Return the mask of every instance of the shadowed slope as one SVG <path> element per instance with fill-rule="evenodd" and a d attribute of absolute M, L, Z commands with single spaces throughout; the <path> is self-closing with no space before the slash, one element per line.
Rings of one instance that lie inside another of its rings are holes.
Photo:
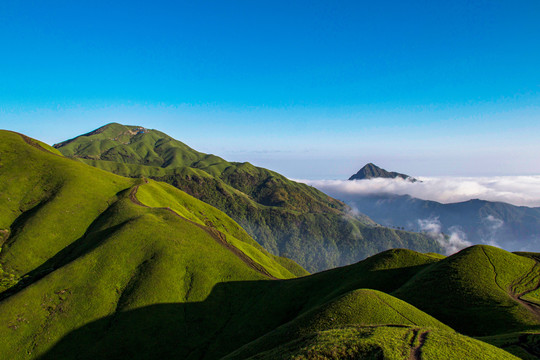
<path fill-rule="evenodd" d="M 258 358 L 263 359 L 289 358 L 294 355 L 308 358 L 355 358 L 359 356 L 383 356 L 390 359 L 418 358 L 445 359 L 455 357 L 477 359 L 515 359 L 512 355 L 489 345 L 456 333 L 426 313 L 392 296 L 378 291 L 365 289 L 369 287 L 391 292 L 404 287 L 444 261 L 407 250 L 391 250 L 350 266 L 331 270 L 302 278 L 282 281 L 243 281 L 217 284 L 205 301 L 177 304 L 155 305 L 121 313 L 105 335 L 101 330 L 110 322 L 109 318 L 101 319 L 73 332 L 59 342 L 43 359 L 71 358 L 77 343 L 88 344 L 88 352 L 78 358 L 120 358 L 126 354 L 135 359 L 173 357 L 188 359 L 216 359 L 225 356 L 232 359 Z M 508 310 L 504 307 L 490 309 L 494 318 Z M 454 301 L 463 302 L 462 293 L 452 294 Z M 182 314 L 189 314 L 188 324 Z M 481 308 L 484 304 L 480 301 L 477 305 Z"/>
<path fill-rule="evenodd" d="M 364 289 L 349 292 L 327 303 L 302 314 L 289 323 L 283 325 L 262 337 L 244 346 L 227 357 L 231 359 L 244 359 L 262 352 L 268 351 L 287 343 L 294 339 L 301 339 L 310 335 L 352 324 L 361 325 L 413 325 L 451 331 L 448 327 L 425 313 L 402 301 L 379 291 Z"/>
<path fill-rule="evenodd" d="M 125 353 L 135 359 L 176 357 L 186 359 L 217 359 L 285 324 L 307 333 L 323 328 L 341 326 L 351 323 L 412 323 L 395 311 L 411 312 L 405 316 L 418 324 L 443 329 L 447 327 L 424 313 L 388 295 L 368 290 L 355 290 L 377 284 L 392 289 L 401 285 L 424 266 L 437 260 L 406 250 L 398 250 L 379 255 L 357 264 L 297 279 L 282 281 L 239 281 L 216 284 L 207 298 L 202 301 L 183 303 L 155 305 L 120 313 L 105 335 L 102 329 L 111 322 L 110 318 L 101 319 L 73 332 L 61 341 L 45 358 L 72 358 L 76 344 L 87 344 L 88 352 L 76 355 L 80 358 L 121 358 Z M 365 304 L 371 304 L 371 309 L 383 305 L 376 315 L 364 310 Z M 402 275 L 398 275 L 400 265 L 405 269 Z M 381 299 L 393 305 L 388 307 Z"/>

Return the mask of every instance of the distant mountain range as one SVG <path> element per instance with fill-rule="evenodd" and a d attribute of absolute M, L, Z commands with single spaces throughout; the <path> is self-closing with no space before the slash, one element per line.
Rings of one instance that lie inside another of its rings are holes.
<path fill-rule="evenodd" d="M 309 271 L 313 272 L 353 263 L 366 257 L 390 248 L 399 247 L 428 252 L 442 252 L 440 245 L 429 237 L 418 233 L 386 228 L 378 225 L 367 216 L 352 212 L 349 206 L 309 186 L 292 181 L 275 172 L 245 163 L 229 162 L 215 155 L 201 153 L 160 131 L 112 123 L 70 140 L 54 145 L 63 155 L 116 174 L 134 178 L 145 177 L 168 183 L 221 210 L 238 222 L 256 241 L 273 254 L 293 259 Z"/>
<path fill-rule="evenodd" d="M 443 233 L 449 234 L 453 233 L 465 235 L 466 239 L 474 244 L 491 244 L 513 251 L 521 250 L 536 251 L 540 249 L 540 208 L 534 208 L 514 205 L 506 203 L 474 199 L 462 202 L 445 204 L 434 201 L 424 200 L 405 195 L 385 194 L 368 195 L 348 194 L 339 194 L 340 199 L 384 226 L 396 227 L 412 231 L 425 231 L 428 224 L 439 226 Z M 397 177 L 389 174 L 393 174 L 379 168 L 372 164 L 368 164 L 363 169 L 374 169 L 371 173 L 378 174 L 364 179 L 373 179 L 378 177 L 393 178 Z M 363 174 L 369 170 L 361 170 Z M 339 195 L 329 193 L 334 196 Z"/>

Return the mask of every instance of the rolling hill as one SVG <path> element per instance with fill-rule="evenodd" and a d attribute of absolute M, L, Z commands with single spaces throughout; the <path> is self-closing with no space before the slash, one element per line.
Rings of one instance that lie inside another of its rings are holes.
<path fill-rule="evenodd" d="M 273 256 L 252 239 L 236 222 L 222 212 L 168 184 L 144 178 L 136 179 L 122 177 L 65 157 L 47 145 L 16 133 L 0 130 L 0 226 L 2 230 L 0 316 L 0 354 L 8 359 L 249 359 L 353 359 L 361 357 L 396 359 L 447 359 L 451 357 L 474 359 L 533 359 L 540 356 L 540 253 L 511 253 L 489 246 L 475 246 L 448 257 L 404 249 L 390 249 L 354 264 L 309 275 L 291 260 Z"/>
<path fill-rule="evenodd" d="M 239 224 L 259 243 L 272 253 L 292 259 L 311 272 L 349 264 L 389 248 L 402 247 L 425 252 L 442 252 L 439 243 L 427 236 L 412 232 L 400 231 L 379 226 L 366 216 L 353 213 L 348 206 L 307 185 L 292 181 L 277 173 L 245 163 L 228 162 L 214 155 L 201 153 L 161 132 L 137 126 L 128 126 L 112 123 L 91 132 L 55 145 L 56 149 L 66 156 L 119 175 L 137 178 L 143 176 L 159 181 L 164 181 L 225 212 Z"/>

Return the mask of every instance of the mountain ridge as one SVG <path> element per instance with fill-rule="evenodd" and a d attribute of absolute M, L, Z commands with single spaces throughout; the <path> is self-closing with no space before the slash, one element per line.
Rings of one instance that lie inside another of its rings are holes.
<path fill-rule="evenodd" d="M 234 219 L 257 241 L 273 254 L 291 258 L 311 272 L 349 264 L 391 247 L 407 247 L 422 251 L 441 251 L 440 244 L 424 235 L 380 227 L 365 215 L 352 213 L 347 205 L 307 185 L 294 182 L 275 172 L 245 163 L 229 162 L 215 155 L 201 153 L 159 131 L 146 129 L 140 133 L 141 127 L 112 123 L 86 134 L 55 145 L 65 156 L 80 160 L 88 164 L 123 176 L 134 177 L 142 176 L 166 182 L 223 211 Z"/>

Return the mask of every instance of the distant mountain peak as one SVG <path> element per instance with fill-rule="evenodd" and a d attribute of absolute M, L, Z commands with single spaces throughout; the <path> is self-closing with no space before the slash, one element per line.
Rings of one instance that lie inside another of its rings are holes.
<path fill-rule="evenodd" d="M 372 163 L 368 163 L 363 167 L 355 174 L 351 176 L 348 180 L 361 180 L 377 178 L 399 178 L 413 182 L 419 181 L 418 180 L 408 175 L 395 172 L 390 172 L 386 170 L 379 167 Z"/>

